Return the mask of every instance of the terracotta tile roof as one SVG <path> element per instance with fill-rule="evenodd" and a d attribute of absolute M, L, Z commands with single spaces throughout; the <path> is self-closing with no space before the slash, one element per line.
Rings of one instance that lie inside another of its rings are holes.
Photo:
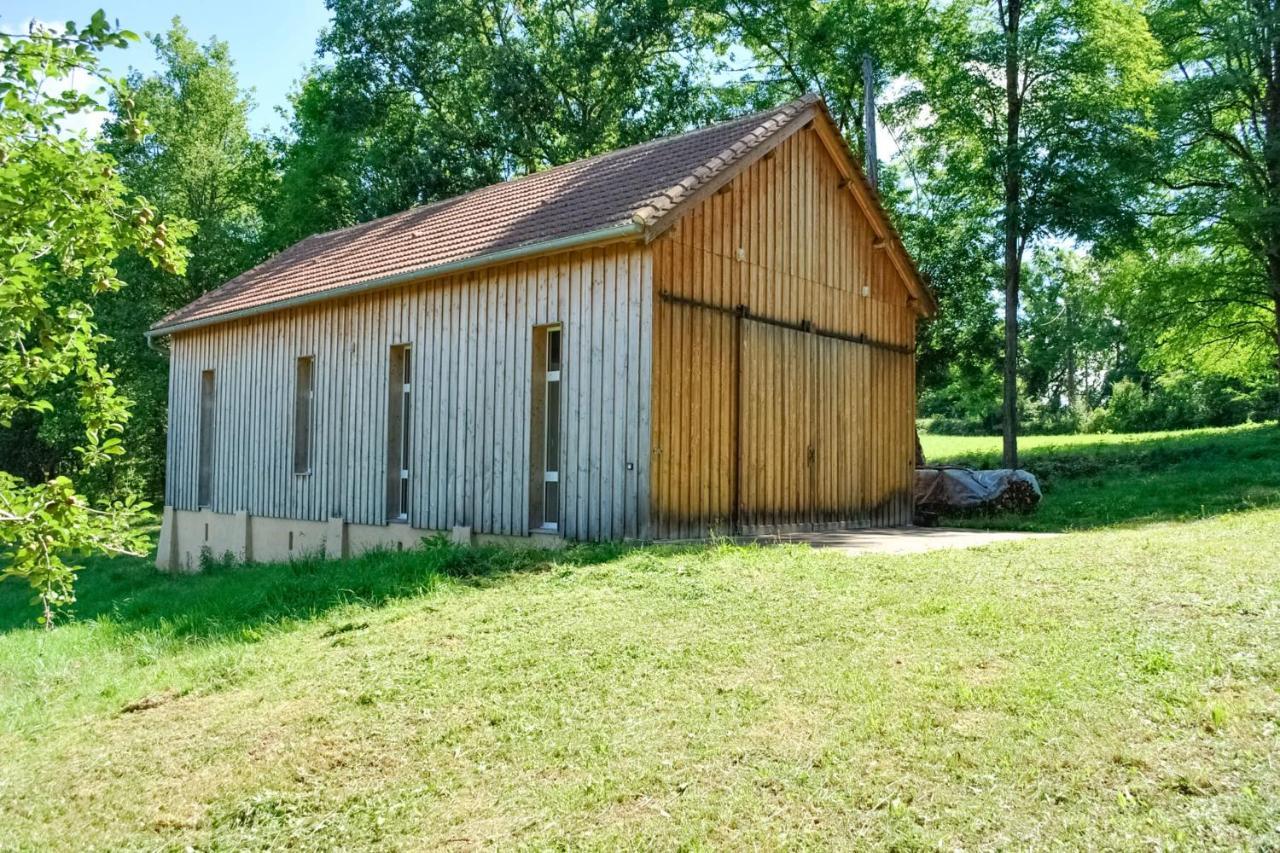
<path fill-rule="evenodd" d="M 628 224 L 650 227 L 732 164 L 817 104 L 816 96 L 808 95 L 773 109 L 683 134 L 588 158 L 348 228 L 309 237 L 163 318 L 151 328 L 153 333 L 213 321 L 222 316 L 270 310 L 271 305 L 311 298 L 396 276 L 426 274 L 439 267 Z"/>

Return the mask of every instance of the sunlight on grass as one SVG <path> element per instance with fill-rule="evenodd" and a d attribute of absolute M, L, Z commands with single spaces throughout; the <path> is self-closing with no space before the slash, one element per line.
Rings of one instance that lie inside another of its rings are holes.
<path fill-rule="evenodd" d="M 1161 431 L 1144 433 L 1039 435 L 1018 437 L 1020 452 L 1037 451 L 1050 448 L 1085 449 L 1101 446 L 1139 444 L 1169 440 L 1221 438 L 1275 428 L 1275 423 L 1265 424 L 1245 424 L 1240 426 L 1176 431 Z M 966 457 L 983 456 L 999 458 L 1003 439 L 999 436 L 961 436 L 939 435 L 922 432 L 920 436 L 924 451 L 930 464 Z"/>
<path fill-rule="evenodd" d="M 1280 426 L 1275 423 L 1179 432 L 1112 435 L 1035 436 L 1020 439 L 1021 465 L 1038 476 L 1045 495 L 1039 510 L 1031 515 L 968 516 L 943 519 L 946 524 L 1028 530 L 1069 530 L 1198 518 L 1280 505 Z M 1000 468 L 1000 438 L 921 435 L 928 464 L 955 464 L 980 468 Z"/>
<path fill-rule="evenodd" d="M 1280 566 L 1266 545 L 1280 538 L 1280 511 L 1258 511 L 1198 522 L 903 557 L 850 558 L 801 548 L 580 549 L 563 554 L 438 550 L 339 563 L 218 569 L 203 577 L 159 577 L 140 561 L 105 561 L 86 573 L 81 620 L 49 634 L 10 623 L 0 637 L 1 846 L 42 847 L 52 827 L 81 847 L 506 846 L 615 848 L 619 846 L 1142 847 L 1275 846 L 1280 797 L 1275 709 L 1280 703 Z"/>

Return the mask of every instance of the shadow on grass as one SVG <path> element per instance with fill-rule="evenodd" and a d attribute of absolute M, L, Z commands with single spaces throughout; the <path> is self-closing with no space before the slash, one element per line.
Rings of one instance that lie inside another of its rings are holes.
<path fill-rule="evenodd" d="M 85 561 L 76 584 L 77 601 L 64 620 L 109 620 L 125 631 L 155 632 L 178 638 L 256 641 L 266 629 L 315 619 L 334 609 L 351 604 L 373 606 L 430 592 L 445 578 L 482 587 L 514 574 L 541 571 L 552 565 L 595 565 L 615 559 L 629 548 L 618 544 L 576 545 L 559 551 L 487 547 L 461 548 L 427 539 L 421 548 L 405 552 L 375 551 L 341 562 L 312 557 L 287 563 L 240 565 L 215 562 L 196 575 L 159 573 L 148 558 L 92 558 Z M 11 580 L 0 584 L 0 633 L 34 627 L 37 608 L 29 603 L 29 588 Z"/>
<path fill-rule="evenodd" d="M 1206 517 L 1231 512 L 1280 506 L 1280 424 L 1267 424 L 1223 430 L 1169 434 L 1113 443 L 1068 443 L 1030 448 L 1020 453 L 1022 466 L 1039 477 L 1045 498 L 1035 514 L 945 517 L 943 524 L 986 528 L 1061 531 Z M 960 454 L 936 460 L 937 464 L 958 464 L 981 468 L 1000 467 L 999 451 Z"/>
<path fill-rule="evenodd" d="M 243 566 L 214 564 L 198 575 L 159 574 L 149 559 L 97 558 L 87 560 L 77 582 L 78 600 L 69 613 L 74 620 L 108 620 L 126 631 L 150 632 L 190 639 L 214 638 L 255 640 L 270 627 L 312 620 L 349 603 L 371 606 L 428 592 L 448 577 L 477 585 L 493 584 L 512 574 L 542 570 L 553 564 L 582 566 L 606 563 L 630 549 L 618 544 L 579 545 L 560 551 L 494 548 L 457 548 L 429 540 L 422 548 L 407 552 L 374 552 L 346 561 L 306 559 L 290 563 Z M 1039 476 L 1046 496 L 1036 514 L 943 518 L 946 525 L 999 529 L 1061 531 L 1202 517 L 1280 505 L 1280 426 L 1273 425 L 1167 435 L 1116 443 L 1048 445 L 1025 450 L 1022 464 Z M 26 586 L 11 580 L 0 583 L 0 633 L 32 627 L 37 613 Z M 961 454 L 937 461 L 981 467 L 999 466 L 998 452 Z"/>

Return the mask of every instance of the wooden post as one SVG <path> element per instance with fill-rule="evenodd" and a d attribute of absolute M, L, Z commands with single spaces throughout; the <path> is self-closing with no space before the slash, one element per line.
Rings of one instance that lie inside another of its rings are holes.
<path fill-rule="evenodd" d="M 872 187 L 878 191 L 878 161 L 876 145 L 876 136 L 874 74 L 873 62 L 870 54 L 863 55 L 864 101 L 864 122 L 866 173 L 868 180 Z"/>

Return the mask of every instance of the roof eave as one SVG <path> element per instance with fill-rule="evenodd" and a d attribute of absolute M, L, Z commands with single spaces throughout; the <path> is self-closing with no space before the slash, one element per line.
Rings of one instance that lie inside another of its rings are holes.
<path fill-rule="evenodd" d="M 702 182 L 690 192 L 682 193 L 680 197 L 661 207 L 650 203 L 636 212 L 636 220 L 646 225 L 646 240 L 651 241 L 673 226 L 685 213 L 716 192 L 810 123 L 817 114 L 817 98 L 807 95 L 800 100 L 804 104 L 782 124 L 761 137 L 745 151 L 733 157 L 726 167 L 716 171 L 710 179 Z M 722 152 L 714 160 L 723 160 L 726 152 Z M 705 164 L 702 168 L 711 171 L 711 164 Z M 670 198 L 672 190 L 663 193 Z"/>
<path fill-rule="evenodd" d="M 641 223 L 631 221 L 622 224 L 472 257 L 448 263 L 424 267 L 253 306 L 242 309 L 174 323 L 156 325 L 144 333 L 147 339 L 205 327 L 362 293 L 383 289 L 424 279 L 438 277 L 572 249 L 642 237 L 645 230 Z"/>
<path fill-rule="evenodd" d="M 782 125 L 762 138 L 746 152 L 691 192 L 661 209 L 650 204 L 636 213 L 636 220 L 645 224 L 645 240 L 651 241 L 668 229 L 688 211 L 734 179 L 743 171 L 775 149 L 797 132 L 810 128 L 819 117 L 825 122 L 828 133 L 818 133 L 840 169 L 848 187 L 870 221 L 880 244 L 910 291 L 909 306 L 922 318 L 936 317 L 938 308 L 936 297 L 920 273 L 878 197 L 878 192 L 870 183 L 838 131 L 823 99 L 807 94 L 800 100 L 804 105 Z"/>

